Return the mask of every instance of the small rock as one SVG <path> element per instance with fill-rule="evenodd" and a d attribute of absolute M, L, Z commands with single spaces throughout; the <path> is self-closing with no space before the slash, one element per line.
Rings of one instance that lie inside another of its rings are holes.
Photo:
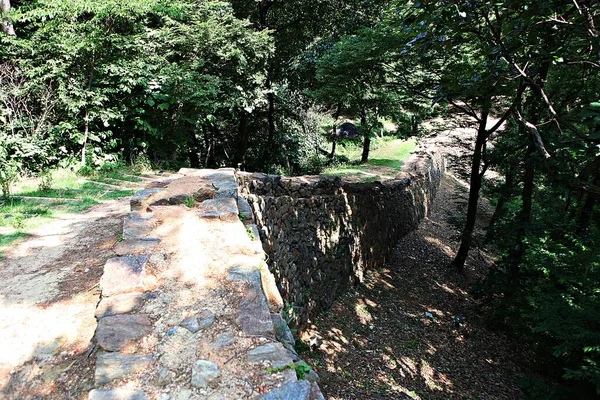
<path fill-rule="evenodd" d="M 432 319 L 434 318 L 432 313 L 428 312 L 425 312 L 424 314 L 426 318 Z"/>
<path fill-rule="evenodd" d="M 200 330 L 200 326 L 197 317 L 190 317 L 183 320 L 180 324 L 180 326 L 186 329 L 192 333 L 196 333 Z"/>
<path fill-rule="evenodd" d="M 162 386 L 160 387 L 166 386 L 171 383 L 174 379 L 174 373 L 170 372 L 168 368 L 164 367 L 162 367 L 159 371 L 158 373 L 156 382 L 158 386 Z"/>
<path fill-rule="evenodd" d="M 142 391 L 137 390 L 125 389 L 117 388 L 119 389 L 107 390 L 99 390 L 95 389 L 89 392 L 88 400 L 150 400 L 148 395 Z"/>
<path fill-rule="evenodd" d="M 192 377 L 191 382 L 192 386 L 199 388 L 216 387 L 220 378 L 220 373 L 217 365 L 213 362 L 206 360 L 198 360 L 192 369 Z"/>
<path fill-rule="evenodd" d="M 248 352 L 247 356 L 249 362 L 260 362 L 267 361 L 271 362 L 273 366 L 277 368 L 292 364 L 292 359 L 288 350 L 285 349 L 281 343 L 269 343 L 258 347 Z"/>
<path fill-rule="evenodd" d="M 209 311 L 205 311 L 201 313 L 196 317 L 190 317 L 181 322 L 179 325 L 189 330 L 190 332 L 195 333 L 203 329 L 210 327 L 214 323 L 215 319 L 215 314 Z"/>
<path fill-rule="evenodd" d="M 211 345 L 214 349 L 218 349 L 217 350 L 230 345 L 234 342 L 234 336 L 233 332 L 229 330 L 217 335 L 216 337 L 216 341 Z"/>
<path fill-rule="evenodd" d="M 300 380 L 302 381 L 292 382 L 275 389 L 270 392 L 258 397 L 258 399 L 263 400 L 309 400 L 311 395 L 311 385 L 308 381 Z"/>

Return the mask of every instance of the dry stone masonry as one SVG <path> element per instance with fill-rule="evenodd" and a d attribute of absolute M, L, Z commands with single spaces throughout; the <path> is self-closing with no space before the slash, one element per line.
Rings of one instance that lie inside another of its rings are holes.
<path fill-rule="evenodd" d="M 401 237 L 417 227 L 419 221 L 426 215 L 434 197 L 441 178 L 445 172 L 445 163 L 441 154 L 429 149 L 415 154 L 396 178 L 380 182 L 359 182 L 333 177 L 283 177 L 263 174 L 238 172 L 237 177 L 243 197 L 248 200 L 251 208 L 242 210 L 254 218 L 267 256 L 269 269 L 273 274 L 280 292 L 289 309 L 293 309 L 300 324 L 304 324 L 312 313 L 329 308 L 335 299 L 346 287 L 362 280 L 365 269 L 384 265 L 395 245 Z"/>
<path fill-rule="evenodd" d="M 302 362 L 294 349 L 295 340 L 288 326 L 289 310 L 295 310 L 296 323 L 305 323 L 313 311 L 327 309 L 343 289 L 361 280 L 365 269 L 383 265 L 400 237 L 413 230 L 427 212 L 446 167 L 441 156 L 432 151 L 422 151 L 411 159 L 396 179 L 369 183 L 322 177 L 284 178 L 277 176 L 236 172 L 232 169 L 206 170 L 184 169 L 162 181 L 152 182 L 131 199 L 131 214 L 123 221 L 123 240 L 115 247 L 116 257 L 106 262 L 100 284 L 102 296 L 97 308 L 95 388 L 89 393 L 89 400 L 287 399 L 300 400 L 324 399 L 318 387 L 318 376 L 314 371 L 296 375 Z"/>
<path fill-rule="evenodd" d="M 310 381 L 298 379 L 294 367 L 300 360 L 294 349 L 294 338 L 279 312 L 283 304 L 273 277 L 266 265 L 257 227 L 253 223 L 250 206 L 239 194 L 233 169 L 207 170 L 185 170 L 162 181 L 152 183 L 132 198 L 130 215 L 123 222 L 123 239 L 115 248 L 118 257 L 106 262 L 100 284 L 102 296 L 97 308 L 95 387 L 89 394 L 89 400 L 201 399 L 323 399 L 317 384 L 318 376 L 308 373 Z"/>

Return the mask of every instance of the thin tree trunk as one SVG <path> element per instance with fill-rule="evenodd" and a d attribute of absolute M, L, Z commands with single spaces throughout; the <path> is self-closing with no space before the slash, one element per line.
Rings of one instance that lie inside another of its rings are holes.
<path fill-rule="evenodd" d="M 332 130 L 332 148 L 331 152 L 329 156 L 330 159 L 334 159 L 335 155 L 336 148 L 337 142 L 337 129 L 336 131 L 337 125 L 337 121 L 341 112 L 341 105 L 338 104 L 338 105 L 334 114 L 333 118 L 334 118 Z"/>
<path fill-rule="evenodd" d="M 523 182 L 522 203 L 519 219 L 519 226 L 517 234 L 518 242 L 513 253 L 509 258 L 510 265 L 509 270 L 510 284 L 509 292 L 515 290 L 519 281 L 520 269 L 520 265 L 525 252 L 525 237 L 527 233 L 527 229 L 531 223 L 533 196 L 535 173 L 535 166 L 532 157 L 536 150 L 534 145 L 530 143 L 526 156 Z"/>
<path fill-rule="evenodd" d="M 489 238 L 490 233 L 495 225 L 506 213 L 506 204 L 511 197 L 512 192 L 515 181 L 515 172 L 511 164 L 508 170 L 505 177 L 505 181 L 501 189 L 497 204 L 494 212 L 490 220 L 488 228 L 488 232 L 486 235 L 486 242 Z"/>
<path fill-rule="evenodd" d="M 450 265 L 454 268 L 461 272 L 463 271 L 468 254 L 472 244 L 472 237 L 476 222 L 479 194 L 483 177 L 481 170 L 481 163 L 483 154 L 483 150 L 487 140 L 487 132 L 486 128 L 490 107 L 490 97 L 483 99 L 481 118 L 477 133 L 475 149 L 473 156 L 470 180 L 470 188 L 467 215 L 465 226 L 462 233 L 460 247 L 454 259 Z"/>
<path fill-rule="evenodd" d="M 84 135 L 82 151 L 82 158 L 81 156 L 82 165 L 85 165 L 86 161 L 86 157 L 87 143 L 89 136 L 89 110 L 86 104 L 85 111 L 85 116 Z M 91 90 L 94 77 L 95 61 L 95 53 L 92 49 L 92 57 L 90 61 L 90 69 L 87 86 L 86 88 L 86 92 L 90 92 Z"/>
<path fill-rule="evenodd" d="M 367 120 L 366 107 L 364 104 L 361 108 L 361 129 L 363 132 L 364 141 L 363 142 L 363 149 L 361 159 L 361 163 L 367 163 L 368 161 L 370 146 L 371 139 L 370 134 L 370 130 L 367 126 Z"/>
<path fill-rule="evenodd" d="M 86 109 L 84 119 L 84 135 L 83 144 L 81 152 L 81 161 L 82 165 L 86 165 L 86 157 L 87 143 L 89 135 L 89 113 L 87 109 L 86 107 Z"/>
<path fill-rule="evenodd" d="M 2 31 L 7 35 L 12 36 L 16 36 L 16 35 L 12 21 L 7 15 L 10 12 L 11 8 L 10 0 L 0 0 L 1 9 L 0 13 L 1 15 Z"/>

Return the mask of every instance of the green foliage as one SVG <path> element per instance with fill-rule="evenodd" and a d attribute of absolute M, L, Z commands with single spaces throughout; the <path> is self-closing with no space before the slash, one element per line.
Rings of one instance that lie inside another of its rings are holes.
<path fill-rule="evenodd" d="M 191 196 L 186 198 L 184 203 L 186 207 L 191 208 L 193 208 L 195 201 L 193 197 L 194 196 Z"/>
<path fill-rule="evenodd" d="M 306 376 L 313 368 L 304 361 L 300 361 L 300 362 L 293 364 L 286 365 L 281 367 L 272 367 L 267 369 L 265 373 L 268 374 L 276 373 L 284 371 L 290 369 L 295 370 L 297 378 L 301 380 L 306 378 Z"/>

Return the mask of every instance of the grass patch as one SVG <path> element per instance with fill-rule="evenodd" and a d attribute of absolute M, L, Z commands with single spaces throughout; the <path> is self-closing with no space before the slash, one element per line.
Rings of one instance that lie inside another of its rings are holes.
<path fill-rule="evenodd" d="M 344 146 L 340 146 L 339 154 L 346 157 L 351 160 L 351 163 L 328 169 L 325 171 L 325 175 L 350 176 L 357 176 L 362 177 L 367 181 L 372 181 L 381 180 L 383 175 L 393 175 L 401 170 L 403 164 L 410 156 L 417 146 L 416 139 L 403 140 L 401 139 L 373 139 L 368 163 L 362 164 L 358 164 L 363 150 L 360 144 L 350 143 Z"/>
<path fill-rule="evenodd" d="M 21 239 L 25 239 L 32 236 L 31 234 L 18 230 L 16 231 L 11 233 L 5 234 L 0 234 L 0 260 L 3 256 L 3 254 L 7 247 L 14 242 Z"/>
<path fill-rule="evenodd" d="M 120 199 L 134 194 L 134 189 L 114 189 L 104 186 L 96 185 L 79 176 L 73 171 L 66 169 L 60 169 L 52 172 L 51 188 L 47 190 L 39 190 L 40 179 L 28 179 L 18 182 L 13 189 L 14 198 L 0 199 L 0 226 L 10 233 L 0 234 L 0 249 L 19 239 L 25 238 L 31 235 L 27 232 L 62 215 L 79 213 L 88 209 L 94 205 L 106 200 Z M 106 179 L 108 175 L 116 177 L 131 173 L 129 168 L 122 171 L 112 171 L 105 173 L 100 173 L 93 178 Z M 18 196 L 51 199 L 56 199 L 56 201 L 48 200 L 22 199 Z M 139 182 L 140 178 L 127 178 L 130 180 L 135 179 Z M 78 201 L 68 201 L 62 199 L 73 199 Z"/>

